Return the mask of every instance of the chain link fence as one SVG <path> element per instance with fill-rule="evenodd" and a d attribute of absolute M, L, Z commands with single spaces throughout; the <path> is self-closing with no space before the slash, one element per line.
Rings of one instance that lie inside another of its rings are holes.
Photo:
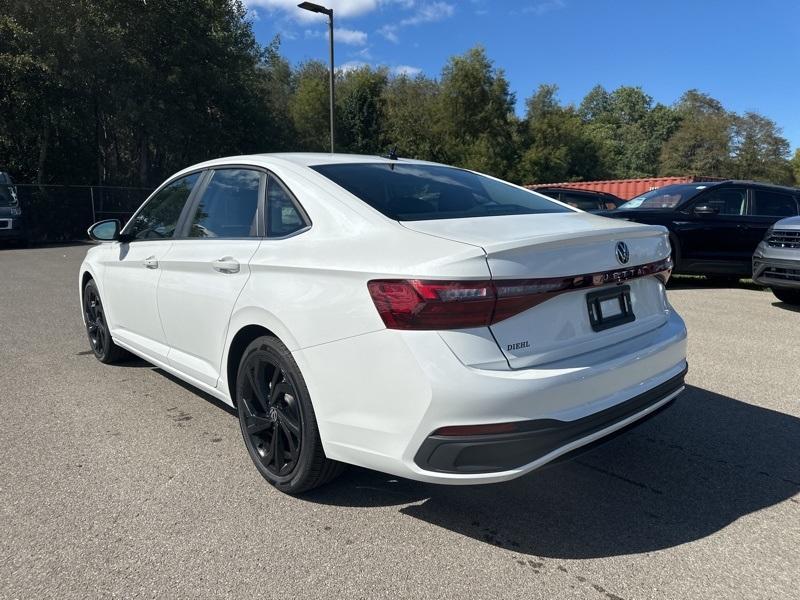
<path fill-rule="evenodd" d="M 90 225 L 100 220 L 116 218 L 124 224 L 153 190 L 148 188 L 99 186 L 78 186 L 17 184 L 13 186 L 0 186 L 0 205 L 16 203 L 21 211 L 28 239 L 35 242 L 47 242 L 81 240 L 87 239 L 87 230 Z"/>

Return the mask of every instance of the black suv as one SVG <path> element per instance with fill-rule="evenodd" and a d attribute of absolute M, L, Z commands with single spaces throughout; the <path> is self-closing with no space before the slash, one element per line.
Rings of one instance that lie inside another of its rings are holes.
<path fill-rule="evenodd" d="M 532 190 L 572 206 L 588 212 L 595 212 L 603 210 L 612 210 L 623 204 L 624 200 L 614 195 L 609 193 L 591 190 L 553 187 L 540 187 Z"/>
<path fill-rule="evenodd" d="M 751 257 L 769 227 L 782 218 L 800 214 L 800 189 L 747 181 L 727 181 L 669 185 L 648 192 L 632 199 L 613 211 L 603 211 L 603 216 L 618 218 L 649 224 L 662 225 L 669 230 L 676 272 L 714 276 L 750 277 L 752 273 Z"/>

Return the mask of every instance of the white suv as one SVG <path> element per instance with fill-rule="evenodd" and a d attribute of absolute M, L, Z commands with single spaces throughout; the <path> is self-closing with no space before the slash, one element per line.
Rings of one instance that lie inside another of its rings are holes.
<path fill-rule="evenodd" d="M 245 444 L 259 472 L 284 492 L 298 493 L 331 479 L 346 462 L 418 480 L 450 484 L 488 483 L 511 479 L 650 416 L 681 393 L 686 366 L 686 326 L 667 301 L 665 285 L 672 266 L 666 229 L 590 215 L 528 190 L 474 172 L 421 161 L 325 154 L 277 154 L 232 157 L 199 164 L 172 176 L 147 200 L 121 232 L 117 221 L 99 222 L 89 230 L 93 239 L 107 242 L 89 250 L 79 275 L 84 320 L 94 353 L 103 363 L 119 360 L 126 349 L 238 409 Z"/>

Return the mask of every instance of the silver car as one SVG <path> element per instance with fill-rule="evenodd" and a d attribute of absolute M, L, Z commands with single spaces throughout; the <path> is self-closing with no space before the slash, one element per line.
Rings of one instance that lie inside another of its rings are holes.
<path fill-rule="evenodd" d="M 782 301 L 791 304 L 800 305 L 800 217 L 791 217 L 776 222 L 767 232 L 764 239 L 758 246 L 753 257 L 753 280 L 758 284 L 770 287 L 777 298 Z"/>

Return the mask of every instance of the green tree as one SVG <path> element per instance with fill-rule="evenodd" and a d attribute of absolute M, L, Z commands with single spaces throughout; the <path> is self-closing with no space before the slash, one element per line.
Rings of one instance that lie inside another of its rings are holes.
<path fill-rule="evenodd" d="M 447 160 L 460 166 L 485 172 L 502 177 L 508 174 L 515 156 L 512 133 L 515 119 L 513 112 L 514 99 L 503 71 L 495 68 L 482 47 L 478 46 L 463 55 L 452 57 L 443 69 L 438 100 L 438 121 L 444 145 L 444 155 Z"/>
<path fill-rule="evenodd" d="M 659 174 L 664 175 L 691 175 L 723 177 L 733 176 L 731 155 L 732 149 L 733 119 L 718 100 L 696 90 L 688 90 L 675 105 L 675 110 L 680 120 L 680 124 L 676 131 L 666 142 L 662 148 L 659 161 Z"/>
<path fill-rule="evenodd" d="M 52 0 L 12 0 L 3 12 L 3 32 L 0 53 L 0 77 L 12 76 L 13 91 L 0 93 L 0 112 L 13 105 L 16 109 L 10 120 L 5 113 L 0 126 L 0 148 L 23 143 L 28 150 L 17 150 L 10 162 L 18 164 L 16 174 L 33 175 L 40 181 L 60 181 L 72 183 L 136 183 L 152 186 L 167 174 L 193 162 L 221 154 L 252 151 L 262 148 L 270 124 L 265 114 L 258 67 L 264 58 L 239 0 L 194 0 L 187 2 L 120 0 L 88 0 L 64 3 Z"/>
<path fill-rule="evenodd" d="M 367 66 L 347 72 L 341 76 L 336 90 L 338 133 L 338 145 L 346 152 L 366 154 L 382 154 L 384 140 L 383 129 L 385 118 L 385 100 L 383 92 L 387 84 L 388 72 L 385 68 L 374 70 Z"/>
<path fill-rule="evenodd" d="M 525 183 L 574 181 L 599 178 L 604 175 L 597 145 L 594 140 L 588 133 L 582 119 L 573 106 L 561 107 L 557 97 L 557 85 L 541 85 L 538 89 L 527 101 L 527 113 L 522 125 L 522 142 L 525 149 L 520 161 L 517 178 Z"/>
<path fill-rule="evenodd" d="M 329 74 L 328 67 L 319 61 L 311 61 L 300 65 L 294 76 L 294 93 L 291 98 L 289 109 L 296 134 L 295 145 L 296 150 L 315 151 L 330 151 L 329 122 Z"/>
<path fill-rule="evenodd" d="M 609 93 L 599 86 L 595 86 L 583 100 L 578 111 L 584 120 L 590 134 L 598 145 L 605 171 L 611 176 L 617 178 L 646 177 L 655 175 L 658 169 L 658 157 L 662 146 L 678 126 L 679 119 L 673 110 L 661 104 L 653 104 L 653 99 L 638 87 L 623 86 Z"/>
<path fill-rule="evenodd" d="M 383 129 L 386 148 L 395 148 L 400 156 L 431 160 L 446 160 L 441 128 L 438 123 L 439 89 L 438 82 L 420 75 L 412 79 L 406 75 L 400 75 L 389 80 L 383 92 L 384 108 L 384 120 Z"/>
<path fill-rule="evenodd" d="M 790 160 L 794 179 L 794 186 L 800 186 L 800 148 L 797 148 L 792 159 Z"/>
<path fill-rule="evenodd" d="M 736 178 L 761 180 L 790 185 L 793 181 L 792 166 L 789 160 L 789 142 L 782 135 L 775 122 L 757 113 L 749 112 L 734 119 L 734 169 Z"/>

